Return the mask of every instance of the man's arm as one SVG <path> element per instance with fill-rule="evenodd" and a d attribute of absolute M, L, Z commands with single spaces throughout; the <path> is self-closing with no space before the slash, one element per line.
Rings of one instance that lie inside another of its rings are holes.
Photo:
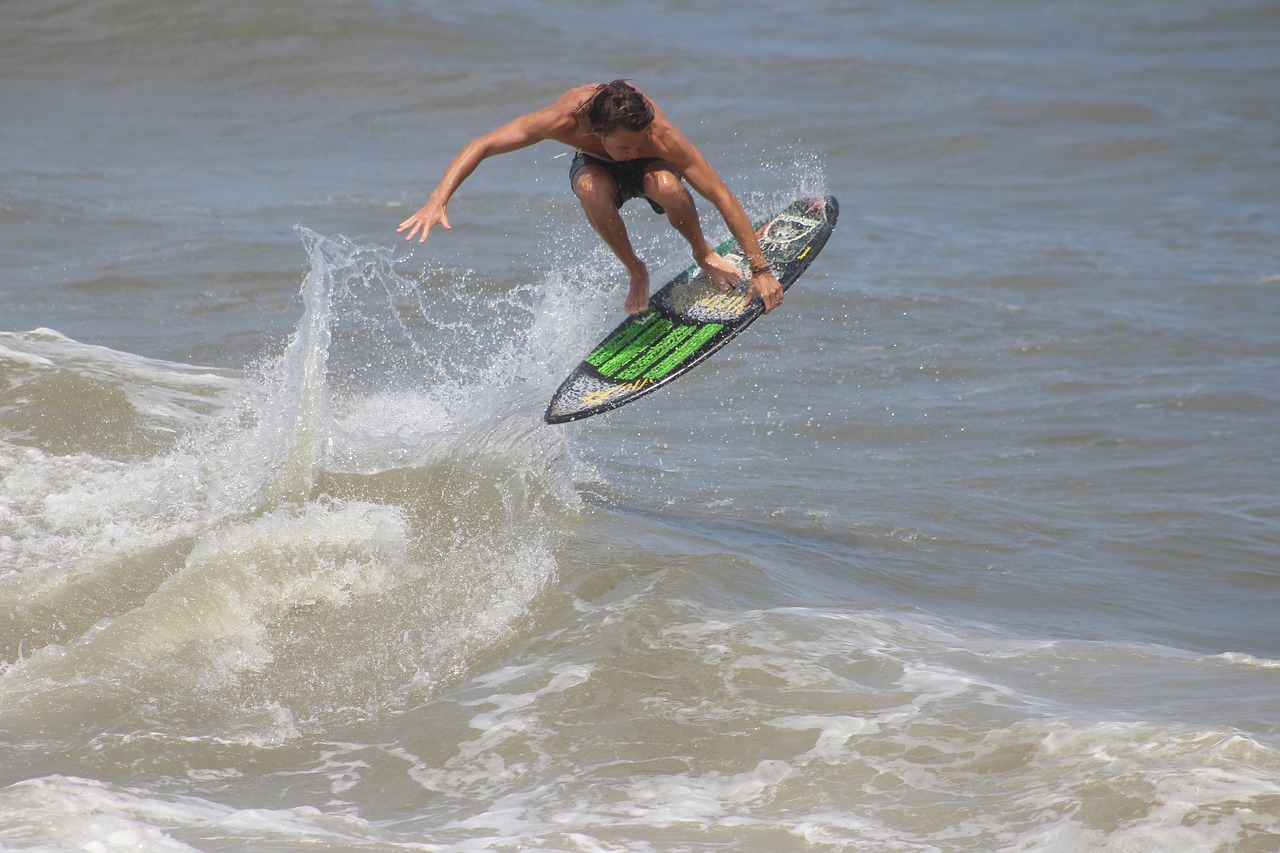
<path fill-rule="evenodd" d="M 454 192 L 475 170 L 484 159 L 524 148 L 548 138 L 554 128 L 552 111 L 554 106 L 522 116 L 503 126 L 471 141 L 456 156 L 447 168 L 426 204 L 398 226 L 398 232 L 410 231 L 405 238 L 410 241 L 421 231 L 420 241 L 424 243 L 433 225 L 440 224 L 447 230 L 451 230 L 447 212 L 447 205 Z"/>
<path fill-rule="evenodd" d="M 692 187 L 715 206 L 746 257 L 751 270 L 749 293 L 760 295 L 767 314 L 782 302 L 783 291 L 759 244 L 753 224 L 739 201 L 697 148 L 669 124 L 663 136 L 664 157 L 673 163 Z"/>

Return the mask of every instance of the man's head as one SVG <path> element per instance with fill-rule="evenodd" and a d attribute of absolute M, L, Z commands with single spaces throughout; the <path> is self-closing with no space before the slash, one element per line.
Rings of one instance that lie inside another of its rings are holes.
<path fill-rule="evenodd" d="M 626 81 L 620 79 L 597 87 L 596 92 L 579 108 L 578 119 L 585 133 L 603 136 L 619 131 L 641 132 L 647 129 L 654 119 L 653 107 L 644 95 Z"/>

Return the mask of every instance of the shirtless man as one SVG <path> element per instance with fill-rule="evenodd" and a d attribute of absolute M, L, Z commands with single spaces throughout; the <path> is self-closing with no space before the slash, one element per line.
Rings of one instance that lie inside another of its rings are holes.
<path fill-rule="evenodd" d="M 527 114 L 468 143 L 451 162 L 426 204 L 397 228 L 422 242 L 436 223 L 450 230 L 447 205 L 453 194 L 485 158 L 527 147 L 547 139 L 556 141 L 577 149 L 569 179 L 591 225 L 624 265 L 631 279 L 624 310 L 634 315 L 645 312 L 649 304 L 649 274 L 646 266 L 634 251 L 618 209 L 625 200 L 643 195 L 689 243 L 695 262 L 722 291 L 738 285 L 743 276 L 733 263 L 717 254 L 704 237 L 692 197 L 681 178 L 716 207 L 747 258 L 751 275 L 749 293 L 760 295 L 767 313 L 783 301 L 782 289 L 761 250 L 751 222 L 740 203 L 696 147 L 663 114 L 656 105 L 623 79 L 608 84 L 576 86 L 546 108 Z"/>

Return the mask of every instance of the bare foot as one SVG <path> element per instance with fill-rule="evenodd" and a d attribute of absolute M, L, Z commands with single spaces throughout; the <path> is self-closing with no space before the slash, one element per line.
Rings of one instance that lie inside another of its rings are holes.
<path fill-rule="evenodd" d="M 628 314 L 641 314 L 649 309 L 649 275 L 646 267 L 642 262 L 639 266 L 630 270 L 630 288 L 625 304 L 625 309 Z"/>
<path fill-rule="evenodd" d="M 743 274 L 734 264 L 713 251 L 701 259 L 697 259 L 698 265 L 716 287 L 722 291 L 727 291 L 740 284 L 743 279 Z"/>

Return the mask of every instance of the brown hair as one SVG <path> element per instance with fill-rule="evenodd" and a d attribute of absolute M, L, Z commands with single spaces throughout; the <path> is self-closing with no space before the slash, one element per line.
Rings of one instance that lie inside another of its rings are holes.
<path fill-rule="evenodd" d="M 599 85 L 591 96 L 579 106 L 576 112 L 577 121 L 585 134 L 607 134 L 619 129 L 642 131 L 654 121 L 654 110 L 647 98 L 627 81 L 621 79 Z"/>

